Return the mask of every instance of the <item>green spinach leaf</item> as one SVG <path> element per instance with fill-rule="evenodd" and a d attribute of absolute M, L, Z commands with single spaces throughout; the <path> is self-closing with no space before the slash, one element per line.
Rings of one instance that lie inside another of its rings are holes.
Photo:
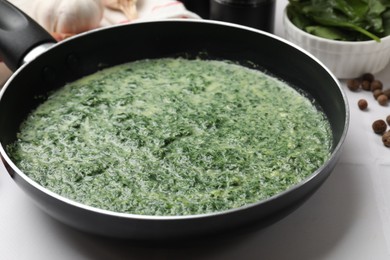
<path fill-rule="evenodd" d="M 336 40 L 352 41 L 369 40 L 375 40 L 379 42 L 381 37 L 390 35 L 390 14 L 388 11 L 390 8 L 390 0 L 298 0 L 289 0 L 287 11 L 288 16 L 293 23 L 299 28 L 307 32 L 320 37 Z"/>

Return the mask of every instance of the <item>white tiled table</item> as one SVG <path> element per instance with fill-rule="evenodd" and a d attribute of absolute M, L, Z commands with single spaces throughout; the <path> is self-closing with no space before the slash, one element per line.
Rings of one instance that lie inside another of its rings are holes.
<path fill-rule="evenodd" d="M 1 165 L 0 170 L 0 259 L 37 259 L 41 260 L 52 259 L 203 259 L 250 259 L 283 260 L 328 259 L 335 260 L 342 259 L 365 260 L 370 259 L 379 260 L 390 259 L 390 149 L 383 146 L 378 136 L 371 132 L 371 123 L 378 118 L 383 118 L 390 114 L 390 107 L 382 107 L 376 104 L 368 92 L 352 93 L 346 89 L 351 111 L 350 129 L 341 158 L 332 175 L 320 189 L 301 207 L 281 221 L 261 230 L 246 234 L 217 240 L 199 242 L 195 244 L 164 246 L 142 244 L 101 238 L 82 233 L 63 225 L 52 219 L 38 209 L 26 195 L 17 187 Z M 281 12 L 287 1 L 277 0 L 276 34 L 283 35 L 281 24 Z M 370 103 L 370 111 L 363 112 L 357 109 L 357 99 L 365 97 Z M 390 88 L 390 65 L 383 71 L 375 76 L 380 79 Z"/>

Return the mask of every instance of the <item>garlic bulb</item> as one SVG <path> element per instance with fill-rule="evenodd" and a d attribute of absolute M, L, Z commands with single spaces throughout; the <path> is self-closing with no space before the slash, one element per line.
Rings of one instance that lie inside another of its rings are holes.
<path fill-rule="evenodd" d="M 104 8 L 101 0 L 35 0 L 34 19 L 50 33 L 75 34 L 96 28 L 98 27 L 103 16 L 103 12 Z"/>
<path fill-rule="evenodd" d="M 103 0 L 103 5 L 109 8 L 114 10 L 118 10 L 124 13 L 128 20 L 131 21 L 137 18 L 138 14 L 137 15 L 137 10 L 136 3 L 137 5 L 137 0 Z"/>

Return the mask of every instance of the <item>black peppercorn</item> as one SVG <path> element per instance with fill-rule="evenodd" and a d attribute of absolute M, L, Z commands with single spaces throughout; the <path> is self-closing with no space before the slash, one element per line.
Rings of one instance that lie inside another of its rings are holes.
<path fill-rule="evenodd" d="M 377 134 L 383 134 L 386 130 L 387 129 L 387 125 L 385 121 L 380 119 L 381 120 L 377 120 L 373 122 L 372 127 L 373 131 Z"/>
<path fill-rule="evenodd" d="M 390 147 L 390 131 L 388 131 L 382 135 L 382 139 L 383 143 L 386 147 Z"/>
<path fill-rule="evenodd" d="M 377 99 L 378 103 L 382 106 L 386 106 L 388 102 L 388 97 L 386 95 L 382 94 L 380 95 L 379 95 Z"/>
<path fill-rule="evenodd" d="M 381 81 L 377 80 L 373 80 L 370 84 L 370 87 L 371 91 L 374 91 L 378 89 L 382 90 L 383 86 L 383 83 Z"/>
<path fill-rule="evenodd" d="M 383 95 L 383 93 L 381 89 L 377 89 L 373 91 L 373 95 L 376 100 L 380 95 Z"/>
<path fill-rule="evenodd" d="M 371 89 L 370 82 L 366 80 L 363 80 L 361 84 L 362 89 L 368 91 L 372 90 Z"/>
<path fill-rule="evenodd" d="M 368 105 L 368 102 L 364 99 L 360 99 L 358 102 L 358 106 L 360 110 L 364 110 L 367 109 Z"/>
<path fill-rule="evenodd" d="M 366 73 L 361 76 L 361 77 L 363 81 L 365 81 L 372 82 L 375 78 L 373 74 L 369 73 Z"/>
<path fill-rule="evenodd" d="M 351 79 L 347 80 L 347 87 L 352 91 L 357 91 L 360 87 L 360 81 L 356 79 Z"/>
<path fill-rule="evenodd" d="M 383 95 L 384 93 L 389 99 L 390 97 L 390 89 L 387 89 L 383 91 Z"/>

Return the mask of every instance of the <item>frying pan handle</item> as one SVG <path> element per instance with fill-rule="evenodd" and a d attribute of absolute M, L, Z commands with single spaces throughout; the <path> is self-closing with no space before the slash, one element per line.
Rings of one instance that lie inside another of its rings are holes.
<path fill-rule="evenodd" d="M 11 70 L 14 71 L 23 64 L 23 59 L 28 53 L 32 49 L 44 43 L 52 42 L 56 42 L 52 36 L 44 29 L 24 13 L 6 0 L 0 0 L 0 57 Z"/>

